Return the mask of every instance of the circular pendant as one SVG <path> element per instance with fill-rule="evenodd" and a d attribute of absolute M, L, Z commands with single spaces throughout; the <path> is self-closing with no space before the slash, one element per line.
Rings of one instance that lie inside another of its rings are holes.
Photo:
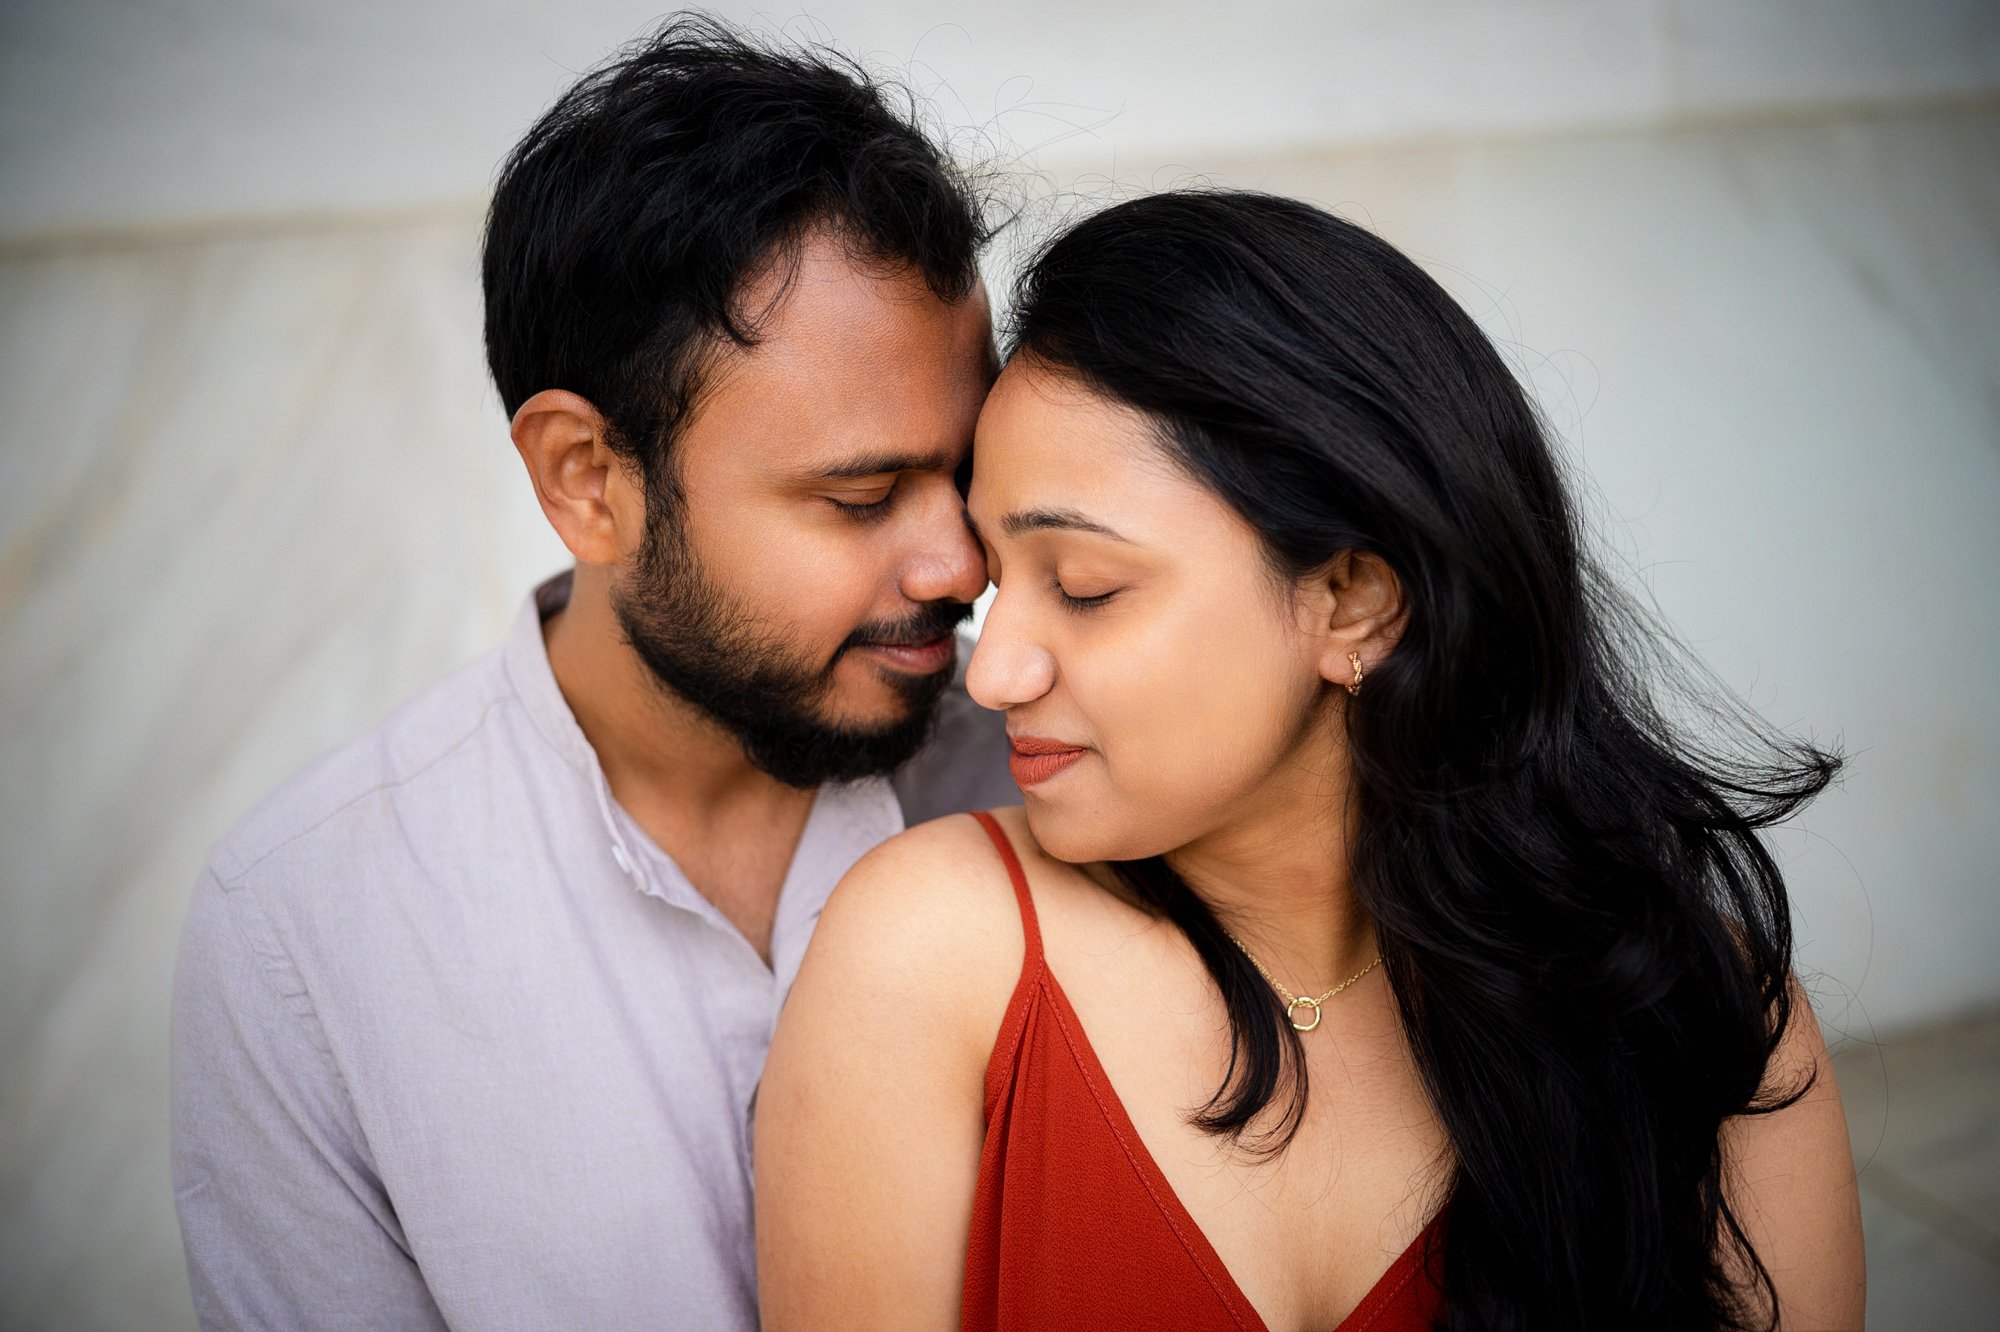
<path fill-rule="evenodd" d="M 1311 997 L 1301 996 L 1291 1001 L 1287 1008 L 1287 1016 L 1295 1030 L 1308 1033 L 1319 1025 L 1321 1018 L 1321 1013 L 1318 1001 Z M 1302 1005 L 1312 1011 L 1310 1021 L 1301 1023 L 1296 1012 Z"/>

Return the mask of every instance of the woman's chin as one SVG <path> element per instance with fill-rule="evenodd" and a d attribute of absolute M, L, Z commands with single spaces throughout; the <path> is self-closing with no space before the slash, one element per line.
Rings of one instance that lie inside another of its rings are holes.
<path fill-rule="evenodd" d="M 1124 835 L 1125 822 L 1099 808 L 1089 808 L 1059 799 L 1029 798 L 1024 803 L 1027 822 L 1040 851 L 1054 859 L 1078 865 L 1114 861 L 1144 859 L 1172 848 Z"/>
<path fill-rule="evenodd" d="M 1070 863 L 1088 863 L 1102 858 L 1094 849 L 1104 839 L 1092 836 L 1085 820 L 1078 817 L 1078 811 L 1065 807 L 1066 803 L 1030 794 L 1024 800 L 1025 816 L 1036 843 L 1043 853 L 1055 859 Z"/>

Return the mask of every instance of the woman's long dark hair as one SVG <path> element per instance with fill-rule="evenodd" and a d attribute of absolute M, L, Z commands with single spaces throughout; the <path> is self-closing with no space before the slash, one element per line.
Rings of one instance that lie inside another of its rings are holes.
<path fill-rule="evenodd" d="M 1774 1324 L 1773 1290 L 1725 1197 L 1719 1132 L 1728 1118 L 1788 1105 L 1804 1088 L 1765 1089 L 1766 1066 L 1790 1018 L 1791 927 L 1782 876 L 1757 831 L 1793 813 L 1833 780 L 1838 758 L 1777 734 L 1714 694 L 1698 736 L 1654 703 L 1667 636 L 1598 569 L 1534 408 L 1487 338 L 1435 281 L 1373 234 L 1297 201 L 1246 192 L 1183 191 L 1110 207 L 1058 236 L 1023 277 L 1014 311 L 1012 349 L 1151 416 L 1174 458 L 1257 529 L 1277 573 L 1300 577 L 1346 549 L 1377 553 L 1402 580 L 1408 628 L 1346 709 L 1359 834 L 1351 853 L 1351 879 L 1374 924 L 1414 1060 L 1451 1143 L 1447 1236 L 1440 1260 L 1448 1326 L 1455 1329 L 1711 1329 Z M 1305 1062 L 1279 1003 L 1199 897 L 1159 859 L 1121 866 L 1132 886 L 1187 933 L 1226 999 L 1234 1044 L 1225 1083 L 1193 1121 L 1251 1147 L 1282 1147 L 1306 1104 Z M 1250 1144 L 1244 1130 L 1275 1105 L 1278 1130 Z"/>

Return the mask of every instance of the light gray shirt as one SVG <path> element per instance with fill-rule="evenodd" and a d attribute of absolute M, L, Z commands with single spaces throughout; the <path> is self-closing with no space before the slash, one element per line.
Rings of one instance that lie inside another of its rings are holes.
<path fill-rule="evenodd" d="M 301 771 L 215 847 L 187 919 L 174 996 L 172 1065 L 173 1175 L 197 1313 L 204 1328 L 333 1329 L 750 1329 L 756 1326 L 749 1147 L 752 1100 L 777 1015 L 829 890 L 857 858 L 910 821 L 1012 800 L 1002 724 L 955 689 L 944 698 L 937 740 L 898 776 L 819 790 L 777 902 L 769 965 L 618 806 L 551 673 L 540 624 L 569 594 L 566 574 L 536 589 L 505 645 L 427 690 L 370 733 Z"/>

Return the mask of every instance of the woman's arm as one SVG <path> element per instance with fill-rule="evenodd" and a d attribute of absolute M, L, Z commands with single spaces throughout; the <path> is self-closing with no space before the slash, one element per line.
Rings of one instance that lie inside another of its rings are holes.
<path fill-rule="evenodd" d="M 1844 1113 L 1827 1051 L 1809 1000 L 1794 981 L 1790 1025 L 1772 1059 L 1766 1080 L 1766 1093 L 1795 1088 L 1810 1074 L 1814 1085 L 1798 1102 L 1773 1114 L 1741 1117 L 1726 1124 L 1722 1137 L 1728 1200 L 1776 1286 L 1781 1332 L 1853 1331 L 1863 1327 L 1866 1286 L 1858 1189 Z"/>
<path fill-rule="evenodd" d="M 829 901 L 780 1019 L 757 1098 L 754 1154 L 760 1306 L 767 1332 L 883 1332 L 957 1327 L 971 1207 L 984 1135 L 984 1072 L 1024 955 L 1019 917 L 1005 871 L 979 825 L 962 815 L 913 829 L 878 848 L 851 869 Z"/>

